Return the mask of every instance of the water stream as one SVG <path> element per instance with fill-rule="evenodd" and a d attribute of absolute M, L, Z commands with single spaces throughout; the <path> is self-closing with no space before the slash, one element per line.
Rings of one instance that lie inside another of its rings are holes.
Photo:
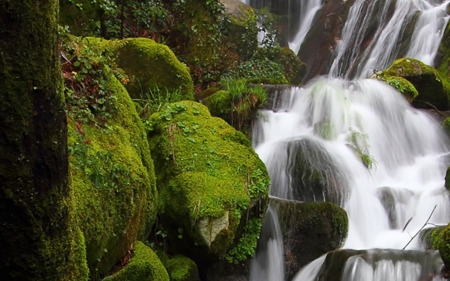
<path fill-rule="evenodd" d="M 294 51 L 296 55 L 299 51 L 301 46 L 313 22 L 314 16 L 321 6 L 323 0 L 307 0 L 305 1 L 301 1 L 300 4 L 299 14 L 300 18 L 300 23 L 297 31 L 295 37 L 290 40 L 289 44 L 289 48 Z"/>
<path fill-rule="evenodd" d="M 311 201 L 328 201 L 327 195 L 304 189 L 298 190 L 287 172 L 294 164 L 288 148 L 294 143 L 305 146 L 306 164 L 322 170 L 321 175 L 341 184 L 342 190 L 337 190 L 338 198 L 335 202 L 345 209 L 349 218 L 349 232 L 343 248 L 362 250 L 348 259 L 343 270 L 342 281 L 429 280 L 444 280 L 438 275 L 442 263 L 436 251 L 423 251 L 424 247 L 417 238 L 405 250 L 401 251 L 428 219 L 434 224 L 447 224 L 450 220 L 450 197 L 444 186 L 445 171 L 450 163 L 448 138 L 441 130 L 438 122 L 425 112 L 413 109 L 395 89 L 375 79 L 364 79 L 376 70 L 385 69 L 398 55 L 408 55 L 431 65 L 449 17 L 445 13 L 446 6 L 450 1 L 400 0 L 356 0 L 349 13 L 329 76 L 316 78 L 303 88 L 296 87 L 280 92 L 271 110 L 262 110 L 254 128 L 253 141 L 255 149 L 268 168 L 272 183 L 270 192 L 271 196 L 292 200 Z M 269 208 L 263 227 L 260 244 L 264 244 L 253 259 L 250 281 L 278 281 L 285 280 L 283 272 L 283 242 L 276 210 Z M 328 280 L 322 277 L 327 258 L 323 256 L 302 269 L 293 280 L 298 281 Z M 362 47 L 366 30 L 372 30 L 372 39 Z M 412 37 L 404 36 L 408 25 L 413 25 Z M 384 196 L 391 198 L 391 206 L 387 208 Z"/>

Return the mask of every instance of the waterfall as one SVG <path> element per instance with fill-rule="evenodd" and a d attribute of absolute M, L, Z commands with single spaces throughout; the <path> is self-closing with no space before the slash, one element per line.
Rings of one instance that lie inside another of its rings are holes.
<path fill-rule="evenodd" d="M 372 1 L 356 0 L 355 4 L 351 7 L 347 21 L 342 32 L 341 38 L 335 50 L 335 58 L 332 64 L 329 74 L 334 77 L 366 77 L 371 75 L 377 70 L 382 70 L 388 67 L 398 56 L 405 56 L 421 60 L 431 65 L 436 53 L 448 20 L 446 12 L 446 6 L 450 1 L 446 1 L 440 5 L 435 6 L 425 0 L 376 0 Z M 413 35 L 406 34 L 408 27 L 415 22 Z M 402 52 L 401 46 L 409 43 L 410 46 L 406 54 Z M 392 5 L 396 5 L 392 11 Z"/>
<path fill-rule="evenodd" d="M 305 202 L 331 201 L 346 210 L 349 222 L 348 236 L 342 248 L 322 256 L 301 269 L 292 281 L 337 280 L 347 281 L 422 280 L 443 280 L 439 272 L 443 262 L 436 251 L 427 251 L 419 238 L 410 238 L 422 229 L 427 221 L 435 225 L 446 225 L 450 220 L 450 196 L 444 185 L 445 172 L 450 163 L 448 139 L 436 121 L 428 114 L 413 108 L 394 88 L 378 80 L 365 78 L 377 70 L 386 69 L 397 57 L 408 56 L 432 64 L 449 18 L 446 10 L 450 0 L 354 0 L 338 42 L 328 76 L 316 78 L 303 87 L 295 87 L 284 90 L 275 96 L 271 109 L 261 110 L 253 128 L 253 144 L 256 151 L 267 166 L 271 180 L 270 196 L 280 198 Z M 285 256 L 277 209 L 270 206 L 264 222 L 257 254 L 252 263 L 250 281 L 283 281 L 287 277 L 282 273 Z M 321 5 L 310 0 L 302 10 L 300 29 L 290 46 L 295 51 L 300 45 L 311 24 L 309 20 Z M 327 280 L 331 265 L 336 260 L 341 261 L 339 275 Z M 313 178 L 321 178 L 320 188 L 311 185 Z"/>
<path fill-rule="evenodd" d="M 298 53 L 303 42 L 313 22 L 314 16 L 321 6 L 322 2 L 321 0 L 308 0 L 300 2 L 300 23 L 298 29 L 295 36 L 289 43 L 289 48 L 295 52 L 293 53 Z"/>
<path fill-rule="evenodd" d="M 436 121 L 425 113 L 412 108 L 395 89 L 375 79 L 363 79 L 348 81 L 343 79 L 320 77 L 303 88 L 291 88 L 275 105 L 275 110 L 263 110 L 254 128 L 256 145 L 255 149 L 268 168 L 272 182 L 270 195 L 293 200 L 291 180 L 286 172 L 290 164 L 289 153 L 282 153 L 283 147 L 295 140 L 306 140 L 314 144 L 307 149 L 308 165 L 319 165 L 324 172 L 338 174 L 344 190 L 339 192 L 347 194 L 337 201 L 347 212 L 349 219 L 349 232 L 344 248 L 355 249 L 389 248 L 402 249 L 425 222 L 435 206 L 436 210 L 429 221 L 435 224 L 446 224 L 450 219 L 450 199 L 444 188 L 445 171 L 449 163 L 447 140 Z M 378 261 L 377 265 L 366 265 L 370 274 L 379 276 L 379 264 L 386 263 L 397 271 L 416 265 L 405 260 L 393 263 L 387 259 Z M 407 249 L 421 249 L 421 244 L 414 240 Z M 319 266 L 318 262 L 306 273 L 301 274 L 314 275 Z M 392 209 L 388 209 L 384 201 L 385 195 L 391 198 Z M 324 201 L 323 197 L 306 197 L 310 201 Z M 350 280 L 384 280 L 358 278 Z M 418 269 L 418 276 L 424 272 Z M 372 165 L 365 163 L 368 158 Z M 251 280 L 261 280 L 252 276 Z M 417 280 L 415 279 L 394 279 L 398 280 Z M 409 220 L 406 230 L 402 231 Z M 283 278 L 268 280 L 284 280 Z M 263 260 L 263 255 L 257 258 Z M 339 169 L 336 173 L 332 169 Z"/>

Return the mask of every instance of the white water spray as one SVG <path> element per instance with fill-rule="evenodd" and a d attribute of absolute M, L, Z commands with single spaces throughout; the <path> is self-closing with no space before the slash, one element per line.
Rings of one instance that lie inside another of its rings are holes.
<path fill-rule="evenodd" d="M 310 139 L 319 144 L 333 160 L 346 181 L 344 193 L 348 194 L 341 203 L 349 217 L 349 233 L 344 248 L 362 249 L 379 248 L 402 249 L 425 222 L 436 204 L 437 208 L 429 222 L 436 224 L 444 224 L 450 221 L 450 200 L 443 186 L 445 171 L 449 163 L 447 155 L 446 138 L 440 130 L 439 125 L 429 116 L 420 111 L 413 109 L 395 89 L 383 83 L 373 79 L 350 81 L 320 78 L 304 88 L 294 88 L 278 106 L 278 111 L 264 111 L 255 129 L 259 144 L 255 149 L 267 166 L 270 172 L 281 173 L 276 169 L 283 169 L 283 162 L 288 162 L 287 155 L 277 152 L 278 147 L 289 140 Z M 284 175 L 286 184 L 272 183 L 271 194 L 290 199 L 289 176 Z M 385 195 L 391 198 L 392 209 L 389 211 L 383 199 Z M 420 249 L 420 243 L 411 243 L 408 249 Z M 405 231 L 401 231 L 410 218 L 412 218 Z M 285 190 L 273 190 L 274 186 L 281 187 Z M 397 268 L 404 268 L 405 264 L 399 264 Z M 415 280 L 413 279 L 394 279 L 398 280 Z M 370 166 L 366 161 L 371 161 Z"/>

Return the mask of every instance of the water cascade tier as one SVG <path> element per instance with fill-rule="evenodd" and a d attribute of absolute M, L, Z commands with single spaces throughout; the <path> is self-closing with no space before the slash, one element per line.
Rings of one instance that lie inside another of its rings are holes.
<path fill-rule="evenodd" d="M 255 149 L 268 168 L 271 179 L 271 200 L 250 274 L 251 281 L 322 281 L 388 281 L 444 280 L 441 274 L 442 261 L 437 251 L 429 251 L 418 234 L 438 225 L 446 225 L 450 220 L 450 196 L 444 185 L 445 172 L 450 163 L 448 137 L 442 132 L 438 122 L 425 112 L 414 109 L 399 92 L 385 83 L 369 78 L 373 73 L 386 68 L 397 58 L 408 56 L 432 66 L 449 17 L 447 13 L 450 0 L 368 0 L 245 1 L 256 8 L 267 6 L 275 13 L 287 8 L 287 14 L 296 19 L 289 26 L 288 40 L 290 48 L 309 59 L 305 86 L 286 89 L 276 95 L 271 109 L 262 110 L 253 128 L 253 142 Z M 337 217 L 329 223 L 321 219 L 331 217 L 320 211 L 314 218 L 318 225 L 325 225 L 334 231 L 333 242 L 318 229 L 305 228 L 286 216 L 301 208 L 297 205 L 311 202 L 327 202 L 337 208 L 333 213 L 345 212 L 348 220 L 346 237 L 340 236 L 343 228 Z M 305 267 L 299 255 L 298 241 L 309 235 L 316 235 L 307 246 L 315 255 Z M 333 14 L 330 7 L 340 7 L 341 14 Z M 293 274 L 296 266 L 304 268 Z"/>
<path fill-rule="evenodd" d="M 444 186 L 445 171 L 450 162 L 446 137 L 435 120 L 425 113 L 411 107 L 403 96 L 390 86 L 375 79 L 362 79 L 350 81 L 338 78 L 320 77 L 304 87 L 288 89 L 279 95 L 273 109 L 263 111 L 254 128 L 255 149 L 267 166 L 271 177 L 271 196 L 301 202 L 332 202 L 342 207 L 348 213 L 349 233 L 342 248 L 359 250 L 376 249 L 401 249 L 408 244 L 407 250 L 420 250 L 424 248 L 418 238 L 409 243 L 412 236 L 421 229 L 427 221 L 436 225 L 450 222 L 450 197 Z M 415 280 L 424 274 L 435 274 L 436 262 L 440 268 L 442 262 L 435 252 L 418 252 L 435 257 L 421 261 L 412 260 L 420 254 L 402 255 L 402 251 L 384 251 L 372 260 L 366 257 L 372 255 L 370 251 L 358 258 L 349 258 L 345 266 L 347 272 L 364 265 L 368 272 L 346 273 L 346 280 L 382 280 L 377 277 L 366 279 L 360 276 L 380 276 L 382 268 L 402 272 L 409 268 L 416 268 L 417 273 L 414 278 L 404 277 L 388 280 Z M 264 224 L 260 244 L 266 250 L 257 254 L 254 264 L 261 269 L 252 271 L 251 280 L 286 280 L 279 264 L 283 264 L 283 244 L 278 215 L 274 209 L 269 209 L 270 223 Z M 306 266 L 308 279 L 296 278 L 300 281 L 313 280 L 323 272 L 325 258 Z M 425 272 L 417 267 L 428 268 Z M 432 261 L 432 266 L 425 261 Z"/>

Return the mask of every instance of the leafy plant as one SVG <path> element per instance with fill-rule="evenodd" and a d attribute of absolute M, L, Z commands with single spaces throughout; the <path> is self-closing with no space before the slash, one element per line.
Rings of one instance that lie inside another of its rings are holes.
<path fill-rule="evenodd" d="M 155 87 L 154 89 L 142 94 L 140 99 L 133 99 L 138 109 L 138 114 L 143 120 L 148 119 L 149 116 L 156 112 L 159 112 L 164 105 L 169 103 L 176 102 L 183 100 L 183 96 L 180 89 L 173 91 L 169 91 L 167 88 L 161 89 L 159 87 Z"/>
<path fill-rule="evenodd" d="M 228 262 L 234 264 L 238 264 L 254 256 L 257 244 L 259 237 L 262 224 L 262 220 L 259 218 L 252 218 L 245 227 L 244 232 L 237 245 L 229 251 L 226 258 Z"/>
<path fill-rule="evenodd" d="M 356 155 L 360 158 L 362 162 L 368 169 L 372 169 L 376 163 L 375 159 L 366 151 L 368 151 L 367 134 L 365 134 L 355 130 L 352 130 L 349 135 L 347 139 L 348 143 L 353 150 Z"/>
<path fill-rule="evenodd" d="M 122 83 L 126 83 L 128 79 L 124 72 L 119 68 L 115 62 L 113 54 L 116 49 L 121 47 L 126 42 L 120 41 L 104 41 L 103 44 L 90 44 L 88 40 L 70 36 L 61 30 L 61 37 L 62 39 L 60 43 L 61 55 L 62 72 L 64 79 L 64 91 L 67 107 L 68 115 L 74 119 L 82 121 L 85 123 L 92 122 L 103 127 L 114 112 L 116 98 L 110 88 L 108 77 L 108 71 L 112 71 Z"/>

